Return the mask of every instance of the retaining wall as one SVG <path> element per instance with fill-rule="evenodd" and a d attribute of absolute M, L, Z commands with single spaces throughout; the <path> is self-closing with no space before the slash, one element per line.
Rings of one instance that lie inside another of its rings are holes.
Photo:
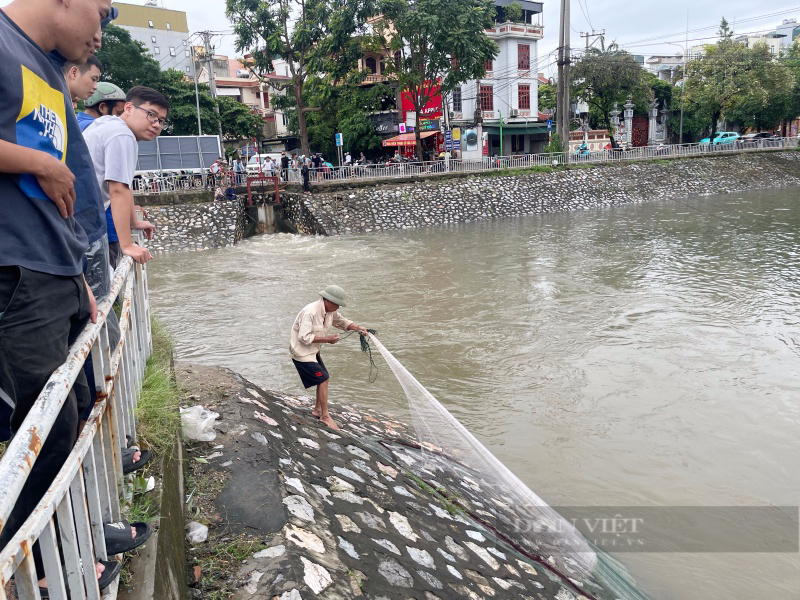
<path fill-rule="evenodd" d="M 329 235 L 373 232 L 569 210 L 588 209 L 661 199 L 678 198 L 715 193 L 730 193 L 781 186 L 800 186 L 800 151 L 781 151 L 759 154 L 746 154 L 699 158 L 654 160 L 645 162 L 602 165 L 579 166 L 545 172 L 500 174 L 441 179 L 428 178 L 414 182 L 393 185 L 384 181 L 368 187 L 307 195 L 291 192 L 283 193 L 284 215 L 300 233 Z"/>
<path fill-rule="evenodd" d="M 244 237 L 248 220 L 244 197 L 240 196 L 237 201 L 210 202 L 153 206 L 146 207 L 151 221 L 157 226 L 156 236 L 148 244 L 148 248 L 157 253 L 202 250 L 233 245 Z"/>

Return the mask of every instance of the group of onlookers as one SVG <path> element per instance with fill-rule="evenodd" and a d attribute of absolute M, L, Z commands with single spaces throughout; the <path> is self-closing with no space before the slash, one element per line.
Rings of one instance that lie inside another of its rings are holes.
<path fill-rule="evenodd" d="M 0 195 L 0 441 L 8 440 L 17 433 L 52 373 L 67 360 L 69 348 L 88 322 L 97 322 L 97 303 L 110 294 L 112 272 L 124 255 L 141 264 L 152 258 L 148 250 L 134 241 L 132 230 L 140 230 L 150 239 L 156 227 L 137 215 L 132 189 L 137 157 L 137 141 L 155 139 L 167 124 L 169 101 L 155 89 L 137 86 L 125 92 L 112 84 L 99 81 L 103 67 L 93 54 L 102 45 L 102 29 L 117 15 L 109 0 L 15 0 L 0 10 Z M 8 543 L 40 501 L 69 454 L 105 381 L 94 381 L 90 362 L 77 377 L 31 468 L 22 492 L 0 532 L 0 549 Z M 127 551 L 144 542 L 151 530 L 148 525 L 123 522 L 102 525 L 109 555 Z M 150 458 L 149 451 L 127 444 L 119 449 L 125 473 L 141 468 Z M 117 561 L 96 560 L 95 569 L 101 590 L 116 578 L 121 567 Z M 33 550 L 41 595 L 48 595 L 41 556 L 36 544 Z M 114 311 L 109 311 L 107 325 L 112 351 L 120 339 Z M 84 102 L 84 111 L 75 116 L 76 101 Z"/>

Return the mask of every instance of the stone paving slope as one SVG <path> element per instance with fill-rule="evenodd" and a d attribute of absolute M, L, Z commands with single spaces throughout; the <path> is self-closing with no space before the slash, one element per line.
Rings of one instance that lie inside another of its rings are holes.
<path fill-rule="evenodd" d="M 210 468 L 226 471 L 227 483 L 216 504 L 227 524 L 272 533 L 268 546 L 246 560 L 235 577 L 235 599 L 274 598 L 292 600 L 303 598 L 436 599 L 514 598 L 544 600 L 606 599 L 616 597 L 591 581 L 580 583 L 556 572 L 546 560 L 531 559 L 495 537 L 467 513 L 494 518 L 505 504 L 482 488 L 479 476 L 459 466 L 445 484 L 411 475 L 410 469 L 422 458 L 404 424 L 373 412 L 333 405 L 331 413 L 343 428 L 338 433 L 327 429 L 311 416 L 312 399 L 267 392 L 225 369 L 214 369 L 218 377 L 227 378 L 225 398 L 211 407 L 222 415 L 216 441 L 193 447 L 193 455 L 207 460 Z M 184 384 L 192 379 L 192 373 L 205 367 L 179 368 L 179 379 Z"/>

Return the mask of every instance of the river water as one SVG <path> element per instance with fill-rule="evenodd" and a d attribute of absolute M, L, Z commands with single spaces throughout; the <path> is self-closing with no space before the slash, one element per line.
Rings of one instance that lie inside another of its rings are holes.
<path fill-rule="evenodd" d="M 329 282 L 343 286 L 350 297 L 344 315 L 377 330 L 379 339 L 423 385 L 535 492 L 553 506 L 798 506 L 800 497 L 800 190 L 773 191 L 697 198 L 351 237 L 322 238 L 279 234 L 251 238 L 232 248 L 158 257 L 148 266 L 153 310 L 175 336 L 179 360 L 228 367 L 266 388 L 304 394 L 288 355 L 288 333 L 297 312 Z M 616 554 L 645 592 L 660 600 L 800 598 L 800 556 L 796 553 L 626 553 Z M 332 403 L 358 402 L 405 418 L 407 409 L 402 390 L 377 355 L 378 380 L 368 382 L 369 364 L 355 335 L 324 351 Z M 797 514 L 786 521 L 786 536 L 793 541 L 798 535 Z"/>

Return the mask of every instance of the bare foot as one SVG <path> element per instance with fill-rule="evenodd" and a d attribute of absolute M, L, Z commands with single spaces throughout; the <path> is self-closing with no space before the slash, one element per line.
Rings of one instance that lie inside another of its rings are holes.
<path fill-rule="evenodd" d="M 106 567 L 101 563 L 96 561 L 95 566 L 96 576 L 98 580 L 100 579 Z"/>
<path fill-rule="evenodd" d="M 312 416 L 319 418 L 321 413 L 319 409 L 315 408 L 311 411 Z"/>
<path fill-rule="evenodd" d="M 325 416 L 320 418 L 321 422 L 325 424 L 329 427 L 334 430 L 338 430 L 340 429 L 330 416 L 331 415 L 327 415 Z"/>

